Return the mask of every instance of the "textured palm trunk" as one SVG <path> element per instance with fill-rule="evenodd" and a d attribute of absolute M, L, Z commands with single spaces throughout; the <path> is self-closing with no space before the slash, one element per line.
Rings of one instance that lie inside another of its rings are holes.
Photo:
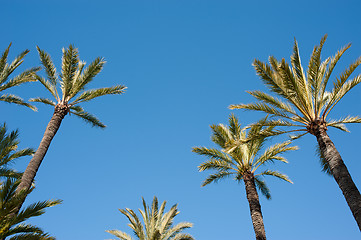
<path fill-rule="evenodd" d="M 329 165 L 332 174 L 342 192 L 353 215 L 358 225 L 360 232 L 361 230 L 361 197 L 360 193 L 352 179 L 350 174 L 339 153 L 331 140 L 327 134 L 324 128 L 320 127 L 314 134 L 316 136 L 321 152 Z"/>
<path fill-rule="evenodd" d="M 261 206 L 259 202 L 259 199 L 255 183 L 253 174 L 252 173 L 248 173 L 244 178 L 245 187 L 246 191 L 247 199 L 249 203 L 250 211 L 251 216 L 254 230 L 256 236 L 256 240 L 266 240 L 265 228 L 264 227 L 263 218 L 261 210 Z"/>
<path fill-rule="evenodd" d="M 35 153 L 33 157 L 29 163 L 21 179 L 21 183 L 19 185 L 17 189 L 17 193 L 22 189 L 29 189 L 44 158 L 47 152 L 52 140 L 57 132 L 60 126 L 62 121 L 66 115 L 68 110 L 68 106 L 58 104 L 55 108 L 54 113 L 50 121 L 47 126 L 43 137 L 38 148 Z"/>

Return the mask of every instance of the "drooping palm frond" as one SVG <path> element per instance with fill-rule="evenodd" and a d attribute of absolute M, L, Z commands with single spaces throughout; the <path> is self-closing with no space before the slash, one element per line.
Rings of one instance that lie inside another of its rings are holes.
<path fill-rule="evenodd" d="M 121 213 L 123 213 L 128 219 L 130 223 L 129 225 L 132 229 L 137 239 L 142 240 L 172 240 L 176 239 L 193 240 L 193 237 L 187 234 L 182 233 L 182 231 L 193 226 L 191 223 L 185 222 L 180 223 L 174 226 L 173 223 L 175 216 L 179 214 L 178 210 L 177 205 L 173 205 L 169 211 L 165 212 L 166 201 L 163 202 L 159 208 L 158 203 L 158 199 L 154 197 L 151 207 L 147 205 L 143 198 L 143 209 L 138 209 L 143 219 L 144 226 L 138 217 L 133 210 L 127 208 L 125 209 L 120 209 Z M 107 230 L 106 232 L 110 233 L 114 235 L 120 239 L 127 240 L 132 240 L 133 238 L 126 233 L 118 230 Z"/>
<path fill-rule="evenodd" d="M 271 195 L 270 190 L 266 184 L 267 183 L 263 180 L 261 180 L 259 176 L 255 176 L 254 181 L 255 179 L 255 183 L 257 187 L 260 191 L 266 198 L 266 199 L 270 200 L 271 199 Z"/>
<path fill-rule="evenodd" d="M 288 178 L 288 176 L 277 171 L 267 170 L 264 171 L 259 174 L 256 175 L 259 176 L 263 176 L 267 175 L 269 176 L 273 176 L 288 182 L 290 183 L 294 183 Z"/>

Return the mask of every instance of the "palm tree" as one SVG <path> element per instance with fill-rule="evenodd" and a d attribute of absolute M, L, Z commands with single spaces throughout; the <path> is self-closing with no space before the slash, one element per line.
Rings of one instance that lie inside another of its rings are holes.
<path fill-rule="evenodd" d="M 63 49 L 62 66 L 61 74 L 57 74 L 56 69 L 49 55 L 38 47 L 37 48 L 41 62 L 44 67 L 48 80 L 36 74 L 36 79 L 48 90 L 55 99 L 55 101 L 47 98 L 34 98 L 29 100 L 32 102 L 38 102 L 53 106 L 54 110 L 53 116 L 47 126 L 43 137 L 38 148 L 26 169 L 21 180 L 18 190 L 25 189 L 29 189 L 34 179 L 40 165 L 49 147 L 52 140 L 59 128 L 64 117 L 69 113 L 73 114 L 96 127 L 105 128 L 106 126 L 102 123 L 93 115 L 85 111 L 79 104 L 86 102 L 101 96 L 113 94 L 121 94 L 125 91 L 126 87 L 121 85 L 96 89 L 84 90 L 87 84 L 89 84 L 102 69 L 105 62 L 103 58 L 98 57 L 85 69 L 85 63 L 79 60 L 78 50 L 71 45 L 67 49 Z M 61 96 L 58 92 L 58 83 L 60 86 Z"/>
<path fill-rule="evenodd" d="M 26 190 L 22 190 L 18 193 L 16 193 L 16 189 L 19 183 L 20 182 L 9 178 L 0 185 L 0 239 L 3 240 L 7 239 L 12 240 L 24 240 L 28 239 L 39 240 L 51 240 L 56 239 L 50 236 L 38 227 L 30 224 L 24 223 L 27 219 L 44 214 L 46 208 L 62 203 L 60 200 L 53 200 L 45 201 L 34 203 L 28 206 L 21 211 L 17 211 L 18 205 L 22 203 L 26 197 L 33 189 Z"/>
<path fill-rule="evenodd" d="M 272 118 L 265 124 L 269 126 L 277 126 L 290 128 L 287 130 L 281 130 L 274 133 L 277 134 L 293 132 L 299 133 L 294 137 L 297 138 L 309 133 L 316 137 L 321 155 L 325 160 L 326 168 L 330 171 L 340 188 L 348 204 L 360 230 L 361 230 L 361 196 L 348 171 L 339 153 L 327 133 L 328 127 L 333 127 L 344 131 L 348 131 L 344 124 L 349 123 L 361 123 L 361 118 L 349 116 L 334 120 L 328 118 L 331 111 L 344 96 L 354 87 L 361 82 L 361 76 L 360 74 L 349 80 L 350 76 L 361 63 L 361 56 L 354 62 L 333 81 L 333 87 L 329 92 L 325 89 L 335 66 L 343 54 L 350 46 L 350 44 L 342 48 L 332 57 L 330 57 L 323 61 L 321 59 L 321 51 L 327 37 L 326 34 L 321 40 L 319 45 L 314 47 L 308 66 L 307 74 L 304 72 L 301 63 L 297 41 L 295 40 L 293 51 L 291 58 L 291 67 L 283 58 L 280 62 L 273 56 L 269 56 L 269 64 L 256 60 L 252 63 L 258 75 L 271 92 L 275 93 L 279 98 L 270 95 L 261 91 L 249 91 L 259 102 L 248 104 L 239 104 L 230 106 L 231 109 L 244 109 L 264 112 L 271 115 Z"/>
<path fill-rule="evenodd" d="M 215 170 L 216 173 L 209 175 L 201 185 L 204 186 L 231 176 L 238 182 L 244 182 L 252 220 L 253 226 L 257 240 L 265 240 L 266 237 L 262 214 L 257 189 L 257 187 L 267 199 L 271 198 L 270 192 L 262 176 L 273 176 L 288 182 L 292 183 L 290 179 L 285 175 L 277 171 L 268 170 L 268 169 L 256 174 L 256 170 L 260 167 L 272 162 L 279 161 L 287 163 L 287 160 L 280 155 L 285 152 L 298 149 L 296 146 L 289 146 L 291 141 L 276 144 L 265 150 L 263 154 L 259 154 L 267 138 L 261 136 L 247 140 L 251 136 L 263 131 L 270 131 L 272 127 L 265 128 L 261 125 L 254 125 L 247 131 L 248 127 L 242 128 L 236 117 L 232 114 L 229 118 L 229 126 L 221 124 L 210 126 L 213 132 L 211 140 L 222 149 L 202 147 L 195 147 L 191 150 L 200 155 L 205 156 L 210 159 L 201 164 L 198 168 L 200 172 L 207 170 Z"/>
<path fill-rule="evenodd" d="M 159 208 L 158 205 L 158 201 L 156 197 L 154 197 L 151 208 L 147 206 L 143 198 L 143 204 L 144 210 L 139 209 L 143 219 L 144 226 L 138 217 L 133 210 L 127 208 L 125 209 L 119 209 L 119 211 L 125 215 L 129 219 L 130 223 L 129 225 L 132 229 L 138 240 L 195 240 L 190 234 L 180 233 L 184 230 L 193 226 L 193 224 L 188 222 L 183 222 L 173 226 L 173 220 L 178 213 L 177 205 L 173 205 L 169 211 L 165 213 L 164 211 L 165 209 L 166 201 L 163 202 Z M 134 240 L 131 236 L 124 232 L 117 230 L 107 230 L 106 232 L 110 233 L 122 240 Z"/>
<path fill-rule="evenodd" d="M 16 160 L 21 157 L 33 155 L 34 151 L 33 149 L 29 148 L 17 150 L 19 142 L 18 137 L 19 134 L 17 130 L 13 131 L 9 134 L 7 132 L 7 128 L 5 122 L 0 128 L 0 177 L 19 179 L 21 178 L 22 174 L 8 167 Z"/>
<path fill-rule="evenodd" d="M 8 61 L 7 63 L 9 50 L 11 46 L 11 42 L 0 58 L 0 92 L 4 91 L 12 87 L 14 87 L 27 82 L 35 81 L 33 74 L 41 68 L 35 67 L 25 71 L 16 76 L 9 80 L 10 75 L 23 63 L 23 58 L 28 54 L 29 50 L 26 50 L 20 53 L 9 65 Z M 37 109 L 35 107 L 25 102 L 19 97 L 15 95 L 11 94 L 2 94 L 0 97 L 0 101 L 26 106 L 33 110 Z"/>

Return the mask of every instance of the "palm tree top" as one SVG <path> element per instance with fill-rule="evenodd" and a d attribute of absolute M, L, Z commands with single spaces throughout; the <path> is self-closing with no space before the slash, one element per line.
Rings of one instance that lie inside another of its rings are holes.
<path fill-rule="evenodd" d="M 10 48 L 12 44 L 10 43 L 9 45 L 2 54 L 0 58 L 0 92 L 1 92 L 13 87 L 18 86 L 24 83 L 29 82 L 35 81 L 34 73 L 40 70 L 40 67 L 34 67 L 27 70 L 12 78 L 10 76 L 23 62 L 25 56 L 29 53 L 29 49 L 22 52 L 10 63 L 8 63 L 8 56 Z M 0 96 L 0 101 L 4 101 L 9 103 L 13 103 L 31 108 L 32 110 L 36 111 L 36 107 L 23 101 L 23 99 L 15 95 L 11 94 L 4 94 Z"/>
<path fill-rule="evenodd" d="M 0 126 L 0 177 L 14 178 L 16 179 L 21 177 L 21 173 L 17 172 L 9 167 L 16 160 L 21 157 L 33 155 L 31 154 L 35 153 L 33 149 L 29 148 L 18 150 L 18 146 L 19 142 L 18 137 L 19 134 L 17 130 L 7 133 L 7 128 L 5 123 Z"/>
<path fill-rule="evenodd" d="M 9 239 L 23 239 L 46 240 L 53 240 L 56 238 L 49 236 L 49 233 L 45 233 L 41 228 L 24 222 L 33 217 L 39 216 L 45 213 L 45 209 L 59 204 L 61 203 L 61 200 L 54 200 L 42 201 L 31 204 L 19 212 L 14 215 L 14 212 L 20 202 L 34 189 L 32 188 L 28 190 L 22 190 L 19 194 L 15 194 L 19 181 L 10 178 L 3 182 L 0 186 L 0 239 L 5 239 L 9 236 Z"/>
<path fill-rule="evenodd" d="M 274 127 L 264 126 L 259 124 L 242 128 L 237 118 L 232 113 L 229 118 L 229 126 L 223 124 L 213 125 L 211 127 L 213 133 L 211 139 L 221 149 L 202 147 L 194 147 L 192 151 L 209 159 L 198 167 L 200 172 L 207 170 L 213 170 L 217 172 L 212 174 L 205 179 L 201 186 L 205 186 L 213 182 L 216 182 L 227 177 L 233 176 L 237 183 L 246 178 L 254 177 L 256 184 L 267 199 L 271 198 L 269 189 L 261 177 L 269 175 L 273 176 L 288 182 L 293 183 L 287 176 L 277 171 L 267 169 L 257 174 L 255 173 L 259 167 L 264 166 L 269 163 L 273 163 L 277 161 L 288 163 L 286 159 L 281 155 L 288 151 L 297 150 L 298 146 L 290 146 L 291 141 L 276 144 L 268 148 L 261 154 L 260 152 L 264 145 L 267 139 L 259 133 L 264 131 L 269 132 Z"/>
<path fill-rule="evenodd" d="M 271 115 L 272 119 L 268 120 L 267 125 L 272 126 L 278 126 L 295 127 L 295 130 L 286 132 L 302 132 L 297 137 L 301 136 L 307 133 L 314 134 L 316 130 L 322 128 L 327 131 L 327 127 L 333 127 L 347 132 L 346 123 L 361 123 L 361 118 L 349 116 L 338 119 L 339 120 L 328 119 L 328 115 L 341 99 L 353 88 L 361 82 L 361 73 L 350 79 L 349 79 L 356 69 L 361 63 L 361 56 L 341 73 L 333 82 L 333 86 L 330 91 L 326 90 L 327 85 L 334 69 L 340 58 L 351 45 L 349 44 L 339 50 L 333 57 L 329 57 L 323 61 L 321 59 L 321 51 L 328 35 L 325 35 L 321 40 L 319 45 L 315 46 L 308 64 L 307 72 L 304 72 L 301 62 L 298 45 L 296 39 L 294 42 L 293 52 L 290 66 L 283 58 L 280 62 L 273 56 L 269 56 L 269 63 L 265 63 L 259 60 L 254 60 L 253 65 L 257 74 L 269 89 L 280 98 L 275 97 L 262 91 L 248 91 L 248 93 L 255 97 L 259 102 L 248 104 L 237 104 L 229 106 L 232 109 L 243 109 L 261 111 Z"/>
<path fill-rule="evenodd" d="M 173 226 L 173 221 L 175 216 L 179 214 L 177 204 L 173 205 L 169 211 L 165 212 L 166 201 L 164 201 L 159 207 L 158 200 L 155 196 L 154 198 L 151 207 L 147 205 L 144 199 L 142 198 L 143 205 L 143 209 L 138 209 L 142 217 L 143 223 L 142 222 L 133 210 L 127 208 L 125 209 L 119 209 L 119 211 L 127 217 L 130 222 L 129 226 L 131 227 L 138 240 L 195 240 L 190 234 L 180 233 L 184 230 L 193 226 L 193 224 L 188 222 L 183 222 Z M 133 238 L 126 233 L 118 230 L 108 230 L 105 232 L 108 232 L 123 240 L 132 240 Z"/>
<path fill-rule="evenodd" d="M 106 126 L 99 121 L 96 117 L 85 111 L 79 104 L 86 102 L 98 97 L 107 95 L 120 94 L 124 93 L 126 87 L 122 85 L 118 85 L 111 87 L 98 88 L 98 89 L 85 90 L 86 86 L 93 81 L 94 77 L 101 72 L 105 63 L 104 58 L 98 57 L 87 67 L 85 67 L 86 63 L 80 60 L 79 57 L 78 49 L 73 47 L 73 45 L 69 45 L 68 49 L 62 48 L 63 55 L 62 56 L 61 72 L 58 73 L 49 54 L 37 47 L 40 59 L 46 73 L 46 79 L 37 74 L 36 78 L 51 94 L 54 97 L 55 101 L 47 98 L 34 98 L 29 100 L 33 102 L 39 102 L 50 105 L 65 111 L 65 115 L 69 112 L 81 118 L 94 126 L 103 128 Z"/>

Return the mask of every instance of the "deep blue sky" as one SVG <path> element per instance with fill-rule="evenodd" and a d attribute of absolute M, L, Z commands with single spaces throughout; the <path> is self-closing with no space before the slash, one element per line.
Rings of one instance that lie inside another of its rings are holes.
<path fill-rule="evenodd" d="M 269 55 L 290 60 L 294 36 L 298 41 L 305 70 L 311 51 L 325 33 L 329 34 L 323 52 L 324 59 L 351 41 L 352 46 L 341 60 L 334 73 L 339 73 L 361 54 L 360 1 L 230 1 L 195 0 L 131 1 L 14 1 L 2 1 L 0 6 L 1 26 L 0 52 L 12 42 L 10 60 L 26 48 L 31 50 L 20 70 L 39 64 L 36 45 L 48 52 L 60 69 L 61 49 L 73 43 L 79 50 L 81 59 L 89 63 L 98 56 L 106 57 L 107 63 L 103 71 L 97 76 L 91 88 L 124 84 L 129 88 L 124 95 L 104 97 L 83 106 L 98 117 L 109 127 L 104 130 L 92 128 L 74 116 L 66 117 L 48 152 L 36 178 L 37 189 L 31 196 L 29 202 L 54 198 L 64 199 L 63 204 L 48 210 L 45 215 L 31 221 L 61 240 L 82 239 L 93 240 L 113 238 L 105 230 L 118 229 L 131 233 L 125 217 L 117 209 L 126 207 L 134 209 L 140 208 L 142 196 L 150 203 L 155 194 L 160 201 L 167 200 L 169 206 L 178 203 L 181 212 L 174 222 L 189 221 L 195 224 L 189 231 L 197 240 L 220 240 L 255 239 L 243 185 L 228 180 L 202 188 L 201 183 L 210 172 L 198 173 L 197 166 L 206 159 L 190 152 L 193 146 L 211 146 L 209 124 L 226 123 L 231 110 L 227 108 L 230 104 L 254 101 L 245 90 L 265 89 L 251 66 L 254 57 L 266 62 Z M 270 202 L 260 197 L 268 239 L 286 240 L 323 239 L 331 240 L 348 239 L 360 239 L 360 233 L 344 199 L 334 180 L 322 172 L 315 154 L 316 140 L 313 136 L 307 136 L 296 142 L 301 150 L 286 155 L 291 164 L 271 166 L 286 173 L 294 181 L 293 185 L 270 178 L 266 179 L 274 197 Z M 38 105 L 38 112 L 0 102 L 1 122 L 6 121 L 10 129 L 20 129 L 21 147 L 37 147 L 53 111 L 50 107 Z M 351 125 L 349 133 L 333 130 L 328 131 L 345 161 L 357 186 L 361 188 L 360 134 L 361 126 Z M 361 115 L 360 98 L 361 86 L 357 86 L 335 109 L 331 117 L 337 118 L 348 115 Z M 25 99 L 40 96 L 49 97 L 45 89 L 36 82 L 11 90 Z M 238 110 L 233 111 L 244 125 L 256 121 L 261 115 Z M 24 169 L 30 159 L 23 159 L 14 168 Z M 283 138 L 275 138 L 272 143 L 280 142 Z"/>

